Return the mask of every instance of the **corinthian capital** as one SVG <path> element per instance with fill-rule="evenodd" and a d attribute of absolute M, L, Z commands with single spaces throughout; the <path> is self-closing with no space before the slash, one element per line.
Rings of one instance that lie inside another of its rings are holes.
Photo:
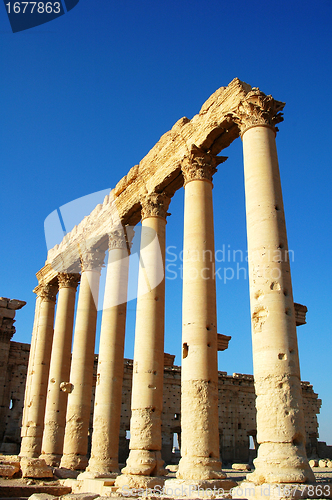
<path fill-rule="evenodd" d="M 81 266 L 82 272 L 87 271 L 95 271 L 100 272 L 102 267 L 103 267 L 105 256 L 105 252 L 97 249 L 91 249 L 87 251 L 86 251 L 80 256 Z"/>
<path fill-rule="evenodd" d="M 116 249 L 127 249 L 127 244 L 125 232 L 123 228 L 122 229 L 118 229 L 113 231 L 109 234 L 109 241 L 108 239 L 109 250 Z"/>
<path fill-rule="evenodd" d="M 225 161 L 226 161 L 227 157 L 221 157 L 214 155 L 199 148 L 194 145 L 191 150 L 190 154 L 184 157 L 182 161 L 181 167 L 184 179 L 184 185 L 193 180 L 206 180 L 212 182 L 212 178 L 214 174 L 217 170 L 217 166 Z"/>
<path fill-rule="evenodd" d="M 46 300 L 54 302 L 56 301 L 56 297 L 58 290 L 58 286 L 49 284 L 48 283 L 46 284 L 39 284 L 34 290 L 38 297 L 40 297 L 44 300 Z"/>
<path fill-rule="evenodd" d="M 271 95 L 266 95 L 257 88 L 253 88 L 240 103 L 236 111 L 229 114 L 231 120 L 239 126 L 241 135 L 249 128 L 255 126 L 270 126 L 273 130 L 278 131 L 277 124 L 284 120 L 281 111 L 282 111 L 286 103 L 274 100 Z"/>
<path fill-rule="evenodd" d="M 60 273 L 59 272 L 58 277 L 59 288 L 74 288 L 76 289 L 80 281 L 80 274 L 78 273 Z"/>
<path fill-rule="evenodd" d="M 164 193 L 151 193 L 146 195 L 141 198 L 142 212 L 142 219 L 149 217 L 160 217 L 164 218 L 168 215 L 167 210 L 169 206 L 170 202 L 170 198 Z"/>

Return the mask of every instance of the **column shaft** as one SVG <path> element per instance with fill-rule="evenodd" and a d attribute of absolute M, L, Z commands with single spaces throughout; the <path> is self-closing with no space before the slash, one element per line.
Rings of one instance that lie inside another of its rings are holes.
<path fill-rule="evenodd" d="M 183 171 L 185 178 L 184 246 L 183 277 L 183 312 L 181 394 L 181 457 L 177 478 L 197 480 L 217 479 L 226 477 L 221 471 L 221 464 L 219 456 L 218 409 L 217 318 L 216 313 L 216 292 L 214 274 L 214 236 L 212 190 L 212 176 L 214 170 L 213 156 L 203 155 L 200 160 L 193 155 L 189 160 L 189 165 L 183 164 Z M 197 172 L 198 164 L 207 171 L 201 175 Z"/>
<path fill-rule="evenodd" d="M 20 456 L 35 458 L 39 457 L 41 450 L 47 390 L 47 385 L 49 372 L 53 335 L 55 302 L 57 287 L 48 285 L 39 285 L 36 290 L 38 297 L 39 304 L 36 308 L 38 311 L 38 321 L 35 327 L 35 339 L 31 373 L 29 383 L 30 388 L 27 388 L 26 413 L 25 427 L 22 430 L 22 438 Z"/>
<path fill-rule="evenodd" d="M 87 465 L 88 436 L 91 405 L 94 359 L 95 340 L 100 272 L 100 265 L 86 257 L 82 258 L 82 270 L 76 317 L 70 379 L 72 390 L 68 396 L 63 454 L 61 461 L 61 467 L 79 470 L 84 470 Z"/>
<path fill-rule="evenodd" d="M 274 130 L 270 127 L 262 125 L 244 130 L 243 138 L 248 248 L 254 372 L 257 414 L 257 439 L 259 444 L 258 457 L 255 461 L 256 471 L 247 478 L 259 484 L 265 482 L 303 482 L 314 478 L 308 463 L 305 450 L 305 434 L 295 317 L 285 220 Z"/>
<path fill-rule="evenodd" d="M 165 256 L 165 238 L 166 212 L 170 199 L 162 194 L 153 194 L 147 196 L 143 202 L 140 262 L 136 319 L 134 361 L 130 431 L 130 452 L 126 467 L 122 470 L 123 478 L 116 483 L 120 486 L 126 484 L 139 486 L 145 484 L 146 476 L 159 476 L 164 474 L 163 463 L 161 459 L 161 418 L 163 399 L 164 356 L 164 324 L 165 290 L 164 268 Z M 136 475 L 136 484 L 131 482 Z M 141 477 L 142 484 L 137 476 Z"/>
<path fill-rule="evenodd" d="M 55 323 L 49 378 L 48 390 L 45 414 L 45 423 L 42 447 L 42 453 L 41 458 L 45 459 L 46 463 L 53 466 L 59 466 L 62 454 L 64 437 L 67 402 L 68 397 L 61 384 L 68 382 L 70 373 L 71 353 L 72 338 L 75 304 L 76 290 L 79 280 L 79 275 L 62 273 L 58 276 L 59 282 L 59 292 Z"/>
<path fill-rule="evenodd" d="M 117 231 L 109 236 L 109 252 L 101 329 L 94 413 L 91 457 L 87 470 L 89 474 L 95 477 L 109 476 L 111 472 L 119 472 L 118 461 L 119 436 L 120 428 L 124 358 L 124 344 L 125 336 L 129 259 L 127 243 L 123 231 Z"/>

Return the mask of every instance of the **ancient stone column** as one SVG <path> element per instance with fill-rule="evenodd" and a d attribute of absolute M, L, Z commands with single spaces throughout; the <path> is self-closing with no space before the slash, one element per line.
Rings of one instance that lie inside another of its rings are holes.
<path fill-rule="evenodd" d="M 91 405 L 94 359 L 95 340 L 98 300 L 99 285 L 101 268 L 103 264 L 105 254 L 96 250 L 87 252 L 81 257 L 81 281 L 78 299 L 70 375 L 70 382 L 67 386 L 68 397 L 63 455 L 61 461 L 61 467 L 79 470 L 84 470 L 87 465 L 88 434 Z"/>
<path fill-rule="evenodd" d="M 161 418 L 163 399 L 164 354 L 164 324 L 165 290 L 164 268 L 165 256 L 165 231 L 167 211 L 170 200 L 165 194 L 154 193 L 142 198 L 142 228 L 136 321 L 133 378 L 130 432 L 130 452 L 126 466 L 122 471 L 123 475 L 118 478 L 116 483 L 118 486 L 127 485 L 134 487 L 152 486 L 158 483 L 158 479 L 149 476 L 160 476 L 164 474 L 163 463 L 161 456 L 162 439 L 161 434 Z"/>
<path fill-rule="evenodd" d="M 195 480 L 220 479 L 227 477 L 222 473 L 219 453 L 218 412 L 218 384 L 216 294 L 214 274 L 215 261 L 214 252 L 214 227 L 213 223 L 212 178 L 218 164 L 226 159 L 215 156 L 193 147 L 190 155 L 183 160 L 182 167 L 185 189 L 183 273 L 183 313 L 181 391 L 181 456 L 177 478 Z"/>
<path fill-rule="evenodd" d="M 284 210 L 275 139 L 276 131 L 275 124 L 282 120 L 280 113 L 284 104 L 254 89 L 239 106 L 235 120 L 240 128 L 243 141 L 249 271 L 255 392 L 256 390 L 258 456 L 255 462 L 256 471 L 248 476 L 248 480 L 257 483 L 302 482 L 315 479 L 308 464 L 305 448 L 305 434 L 296 328 Z"/>
<path fill-rule="evenodd" d="M 44 459 L 48 465 L 57 466 L 60 464 L 63 448 L 65 425 L 67 403 L 66 384 L 69 380 L 70 370 L 72 338 L 75 305 L 76 291 L 80 278 L 80 274 L 59 273 L 58 278 L 59 288 L 58 301 L 56 313 L 50 368 L 48 389 L 45 414 L 45 422 L 42 446 L 42 455 L 39 457 Z"/>
<path fill-rule="evenodd" d="M 58 287 L 54 285 L 46 284 L 39 284 L 34 291 L 37 295 L 37 300 L 38 304 L 36 304 L 37 320 L 34 326 L 34 332 L 35 338 L 33 351 L 31 354 L 32 358 L 29 385 L 26 389 L 27 393 L 27 397 L 25 402 L 26 408 L 25 425 L 22 429 L 22 437 L 20 455 L 25 457 L 38 458 L 41 452 L 42 439 L 44 424 L 44 419 L 50 361 L 53 337 L 54 314 L 56 298 Z"/>
<path fill-rule="evenodd" d="M 91 456 L 85 477 L 108 477 L 114 472 L 119 472 L 118 457 L 123 375 L 124 359 L 124 347 L 126 320 L 127 294 L 129 262 L 129 249 L 124 228 L 112 232 L 109 236 L 109 250 L 101 329 L 95 399 Z"/>

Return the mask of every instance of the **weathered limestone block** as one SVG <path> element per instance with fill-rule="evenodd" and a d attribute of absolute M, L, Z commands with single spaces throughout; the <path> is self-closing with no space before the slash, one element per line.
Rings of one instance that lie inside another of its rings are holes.
<path fill-rule="evenodd" d="M 28 500 L 52 500 L 59 497 L 57 497 L 49 493 L 35 493 L 31 495 Z"/>
<path fill-rule="evenodd" d="M 46 465 L 46 462 L 42 459 L 29 458 L 25 457 L 21 457 L 20 465 L 22 472 L 22 477 L 37 478 L 53 478 L 52 468 Z"/>
<path fill-rule="evenodd" d="M 145 476 L 140 473 L 136 475 L 131 473 L 129 474 L 122 473 L 115 481 L 115 485 L 118 489 L 117 490 L 118 493 L 122 494 L 125 492 L 128 496 L 128 491 L 138 489 L 153 488 L 157 486 L 163 486 L 165 480 L 164 477 L 152 476 L 147 475 Z"/>
<path fill-rule="evenodd" d="M 249 464 L 245 464 L 235 463 L 232 465 L 232 469 L 234 470 L 243 471 L 250 471 L 251 469 L 250 465 Z"/>
<path fill-rule="evenodd" d="M 20 467 L 20 457 L 17 455 L 0 455 L 0 464 L 7 465 L 7 464 L 13 466 L 19 471 Z"/>
<path fill-rule="evenodd" d="M 3 477 L 11 477 L 18 471 L 16 467 L 9 464 L 6 464 L 0 463 L 0 476 Z"/>
<path fill-rule="evenodd" d="M 72 479 L 76 479 L 79 474 L 79 471 L 72 470 L 64 468 L 60 468 L 56 467 L 57 468 L 53 468 L 53 475 L 60 479 L 66 479 L 70 478 Z"/>

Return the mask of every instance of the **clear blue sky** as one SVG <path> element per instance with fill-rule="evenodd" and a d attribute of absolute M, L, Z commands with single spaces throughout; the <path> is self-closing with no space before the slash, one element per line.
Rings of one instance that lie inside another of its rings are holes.
<path fill-rule="evenodd" d="M 286 103 L 284 122 L 280 124 L 277 142 L 290 248 L 295 252 L 292 267 L 294 300 L 308 306 L 307 325 L 298 328 L 302 379 L 310 381 L 323 401 L 320 418 L 320 439 L 332 444 L 331 347 L 331 147 L 330 84 L 332 75 L 331 52 L 332 0 L 292 2 L 203 0 L 131 1 L 81 0 L 76 8 L 54 21 L 24 32 L 12 34 L 4 6 L 0 7 L 1 163 L 1 224 L 0 295 L 27 301 L 26 307 L 17 313 L 17 341 L 29 342 L 33 323 L 35 297 L 31 290 L 37 285 L 35 274 L 44 264 L 47 252 L 44 235 L 44 220 L 55 209 L 79 197 L 115 186 L 118 180 L 150 150 L 158 139 L 182 116 L 193 117 L 211 94 L 237 77 Z M 239 138 L 224 154 L 230 157 L 219 169 L 214 181 L 216 249 L 246 250 L 242 146 Z M 233 336 L 228 351 L 219 354 L 219 370 L 252 374 L 252 362 L 248 286 L 243 271 L 238 279 L 218 282 L 218 332 Z M 181 280 L 167 280 L 166 351 L 176 354 L 176 363 L 180 365 L 181 325 Z M 172 200 L 166 244 L 182 250 L 183 194 L 182 189 Z M 132 357 L 135 303 L 129 302 L 126 357 Z M 236 268 L 237 261 L 220 266 Z"/>

